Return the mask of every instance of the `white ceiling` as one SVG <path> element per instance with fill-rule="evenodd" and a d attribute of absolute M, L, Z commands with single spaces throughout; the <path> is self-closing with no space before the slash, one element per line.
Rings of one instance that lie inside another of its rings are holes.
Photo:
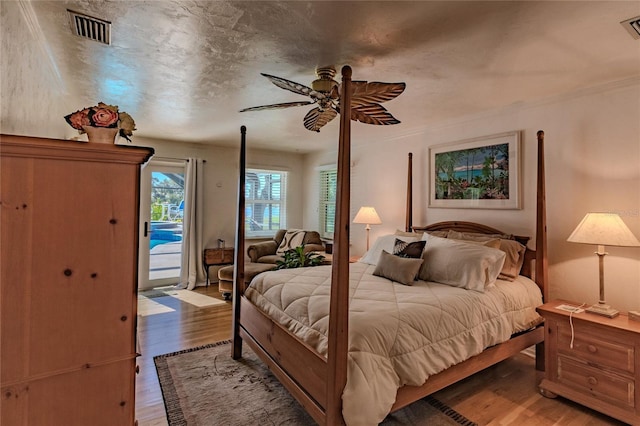
<path fill-rule="evenodd" d="M 316 66 L 350 64 L 355 80 L 407 82 L 405 93 L 384 105 L 402 123 L 394 126 L 372 126 L 355 122 L 352 129 L 358 138 L 385 139 L 418 131 L 425 126 L 463 116 L 621 80 L 640 77 L 640 40 L 634 40 L 619 22 L 640 15 L 640 1 L 617 2 L 571 1 L 462 2 L 458 1 L 381 2 L 189 1 L 2 1 L 2 75 L 2 132 L 20 134 L 47 133 L 52 137 L 71 136 L 76 132 L 64 123 L 63 115 L 104 100 L 133 115 L 138 129 L 133 136 L 215 144 L 237 144 L 240 125 L 247 125 L 251 145 L 304 152 L 336 146 L 339 119 L 335 119 L 316 134 L 303 128 L 302 119 L 311 106 L 275 110 L 239 113 L 240 109 L 257 105 L 306 100 L 303 96 L 280 89 L 260 75 L 262 71 L 310 86 Z M 65 10 L 69 9 L 113 22 L 111 47 L 74 36 Z"/>

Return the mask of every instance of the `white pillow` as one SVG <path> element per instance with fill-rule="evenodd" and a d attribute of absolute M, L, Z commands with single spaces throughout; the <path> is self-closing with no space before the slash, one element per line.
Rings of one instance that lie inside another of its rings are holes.
<path fill-rule="evenodd" d="M 359 261 L 365 263 L 373 265 L 377 265 L 378 261 L 383 250 L 387 251 L 389 253 L 393 253 L 396 238 L 406 242 L 411 242 L 418 241 L 417 237 L 399 236 L 391 234 L 378 237 L 369 251 L 367 251 Z"/>
<path fill-rule="evenodd" d="M 302 245 L 304 238 L 307 232 L 303 230 L 287 230 L 278 248 L 275 254 L 282 255 L 287 251 Z"/>
<path fill-rule="evenodd" d="M 469 244 L 464 242 L 428 235 L 423 255 L 424 261 L 419 274 L 420 280 L 431 281 L 472 290 L 483 292 L 485 288 L 493 285 L 498 277 L 505 261 L 505 253 L 501 250 L 480 245 Z"/>

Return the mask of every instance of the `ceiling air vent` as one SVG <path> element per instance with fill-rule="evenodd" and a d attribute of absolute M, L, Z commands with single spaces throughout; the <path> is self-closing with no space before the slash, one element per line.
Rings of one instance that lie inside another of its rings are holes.
<path fill-rule="evenodd" d="M 640 16 L 633 18 L 621 22 L 621 24 L 630 34 L 634 39 L 640 39 Z"/>
<path fill-rule="evenodd" d="M 111 22 L 76 12 L 67 9 L 68 14 L 69 14 L 72 31 L 78 36 L 95 41 L 109 45 L 111 44 Z"/>

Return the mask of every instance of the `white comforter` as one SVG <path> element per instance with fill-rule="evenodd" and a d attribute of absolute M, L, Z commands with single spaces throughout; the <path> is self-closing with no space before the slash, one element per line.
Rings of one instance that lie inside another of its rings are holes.
<path fill-rule="evenodd" d="M 380 423 L 389 412 L 399 387 L 406 385 L 422 385 L 428 377 L 483 351 L 487 347 L 508 340 L 513 333 L 529 329 L 541 321 L 534 308 L 542 303 L 542 296 L 536 284 L 522 276 L 513 282 L 498 280 L 495 286 L 482 293 L 430 282 L 418 281 L 412 286 L 405 286 L 371 274 L 376 266 L 361 263 L 350 264 L 350 300 L 348 377 L 343 396 L 343 416 L 348 425 L 374 425 Z M 247 298 L 322 354 L 327 354 L 327 339 L 331 265 L 318 267 L 281 270 L 258 275 L 246 291 Z"/>

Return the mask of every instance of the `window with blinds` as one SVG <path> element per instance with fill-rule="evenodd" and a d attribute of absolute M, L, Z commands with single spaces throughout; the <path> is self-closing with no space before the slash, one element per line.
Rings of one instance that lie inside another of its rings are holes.
<path fill-rule="evenodd" d="M 245 176 L 245 235 L 249 237 L 273 236 L 278 229 L 286 229 L 286 190 L 287 172 L 281 171 L 253 169 L 247 169 Z"/>
<path fill-rule="evenodd" d="M 335 219 L 336 195 L 337 173 L 337 169 L 320 170 L 319 181 L 320 192 L 319 197 L 319 227 L 321 236 L 325 238 L 333 238 Z"/>

